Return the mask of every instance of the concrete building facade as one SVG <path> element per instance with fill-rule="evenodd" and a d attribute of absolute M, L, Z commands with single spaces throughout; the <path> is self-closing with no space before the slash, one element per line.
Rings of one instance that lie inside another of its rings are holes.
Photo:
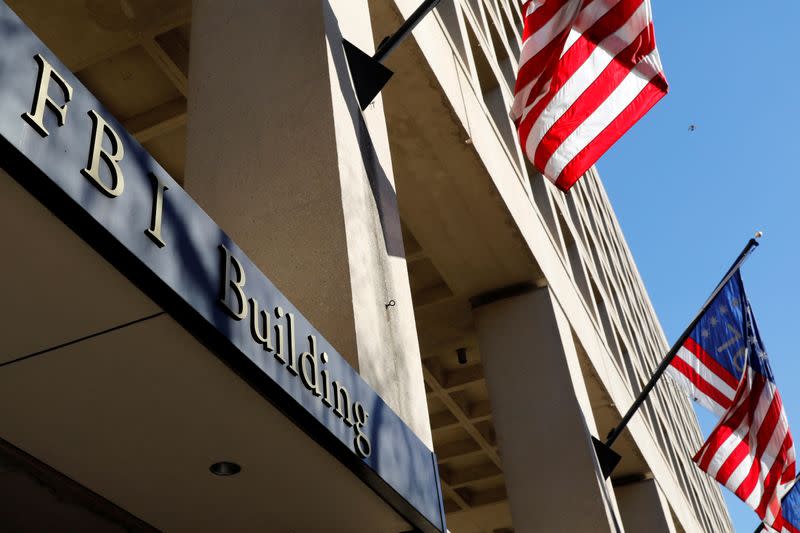
<path fill-rule="evenodd" d="M 592 170 L 566 195 L 555 188 L 525 162 L 508 117 L 523 25 L 515 0 L 444 0 L 385 61 L 395 76 L 363 113 L 356 102 L 342 39 L 370 53 L 414 11 L 419 0 L 228 1 L 208 0 L 7 0 L 0 26 L 0 105 L 2 230 L 7 249 L 0 285 L 9 302 L 0 312 L 7 331 L 0 341 L 0 521 L 19 531 L 374 531 L 442 530 L 463 533 L 558 531 L 732 532 L 720 489 L 690 462 L 702 441 L 689 400 L 667 378 L 659 384 L 614 447 L 624 457 L 609 481 L 602 479 L 590 438 L 606 436 L 644 385 L 669 346 L 596 170 Z M 220 478 L 207 470 L 222 460 L 242 471 Z M 71 199 L 36 188 L 51 178 Z M 345 395 L 334 371 L 354 373 Z M 264 272 L 265 294 L 255 293 L 253 272 Z M 416 485 L 432 471 L 438 483 L 425 485 L 436 502 Z M 134 224 L 139 241 L 114 238 Z M 246 354 L 254 338 L 266 361 Z M 135 201 L 137 190 L 153 191 L 153 201 Z M 433 451 L 434 463 L 407 462 Z M 175 262 L 158 263 L 175 249 Z"/>

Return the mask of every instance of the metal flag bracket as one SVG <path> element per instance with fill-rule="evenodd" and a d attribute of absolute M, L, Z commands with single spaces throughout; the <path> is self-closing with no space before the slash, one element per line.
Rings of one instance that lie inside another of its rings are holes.
<path fill-rule="evenodd" d="M 350 71 L 352 81 L 361 110 L 365 109 L 380 92 L 392 76 L 393 72 L 381 63 L 409 34 L 414 28 L 441 0 L 425 0 L 395 32 L 380 43 L 374 55 L 370 56 L 344 38 L 342 43 Z"/>
<path fill-rule="evenodd" d="M 604 479 L 608 479 L 613 471 L 621 460 L 621 456 L 608 446 L 598 439 L 593 436 L 591 438 L 601 471 L 603 475 Z"/>
<path fill-rule="evenodd" d="M 611 446 L 622 433 L 633 416 L 644 402 L 651 391 L 668 367 L 680 348 L 689 336 L 715 298 L 743 263 L 749 255 L 759 244 L 757 240 L 762 237 L 763 233 L 759 231 L 748 242 L 721 280 L 698 313 L 672 347 L 654 372 L 652 376 L 639 395 L 622 418 L 619 424 L 609 432 L 604 443 L 592 436 L 592 440 L 601 471 L 605 479 L 608 479 L 622 457 L 612 450 Z"/>

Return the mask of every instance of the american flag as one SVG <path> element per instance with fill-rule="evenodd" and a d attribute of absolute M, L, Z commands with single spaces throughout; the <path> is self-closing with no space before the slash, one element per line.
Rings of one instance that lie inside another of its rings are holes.
<path fill-rule="evenodd" d="M 650 0 L 525 0 L 521 6 L 525 21 L 513 107 L 510 114 L 517 126 L 522 149 L 535 167 L 562 190 L 568 190 L 599 158 L 602 154 L 667 93 L 668 87 L 655 43 Z"/>
<path fill-rule="evenodd" d="M 756 512 L 766 525 L 778 531 L 792 531 L 782 527 L 781 500 L 795 479 L 795 453 L 787 419 L 762 342 L 738 270 L 709 307 L 672 363 L 671 373 L 687 386 L 694 397 L 714 411 L 722 413 L 722 418 L 693 459 L 700 468 L 733 492 Z M 737 383 L 731 388 L 730 376 L 737 377 Z"/>
<path fill-rule="evenodd" d="M 782 533 L 800 533 L 800 483 L 795 478 L 795 484 L 783 498 L 781 504 L 781 510 L 782 510 L 780 522 L 775 525 L 775 528 Z"/>
<path fill-rule="evenodd" d="M 697 402 L 722 417 L 732 404 L 745 364 L 746 343 L 743 331 L 744 315 L 741 275 L 737 272 L 722 289 L 708 307 L 687 339 L 679 349 L 668 370 L 672 376 L 690 395 Z"/>

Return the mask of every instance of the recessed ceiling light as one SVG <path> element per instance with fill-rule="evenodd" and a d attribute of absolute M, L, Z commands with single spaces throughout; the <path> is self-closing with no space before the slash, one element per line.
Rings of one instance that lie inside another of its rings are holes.
<path fill-rule="evenodd" d="M 209 468 L 210 472 L 216 475 L 221 476 L 231 476 L 237 474 L 241 471 L 241 466 L 237 463 L 226 461 L 222 461 L 212 464 Z"/>
<path fill-rule="evenodd" d="M 455 351 L 457 352 L 457 357 L 459 364 L 464 365 L 467 363 L 467 349 L 462 347 L 463 348 L 459 348 Z"/>

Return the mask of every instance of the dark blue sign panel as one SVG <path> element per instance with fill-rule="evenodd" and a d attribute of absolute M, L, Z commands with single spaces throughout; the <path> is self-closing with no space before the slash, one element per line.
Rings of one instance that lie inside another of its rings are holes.
<path fill-rule="evenodd" d="M 373 488 L 419 529 L 426 531 L 446 530 L 435 456 L 232 241 L 4 3 L 0 2 L 0 165 L 233 368 Z"/>

